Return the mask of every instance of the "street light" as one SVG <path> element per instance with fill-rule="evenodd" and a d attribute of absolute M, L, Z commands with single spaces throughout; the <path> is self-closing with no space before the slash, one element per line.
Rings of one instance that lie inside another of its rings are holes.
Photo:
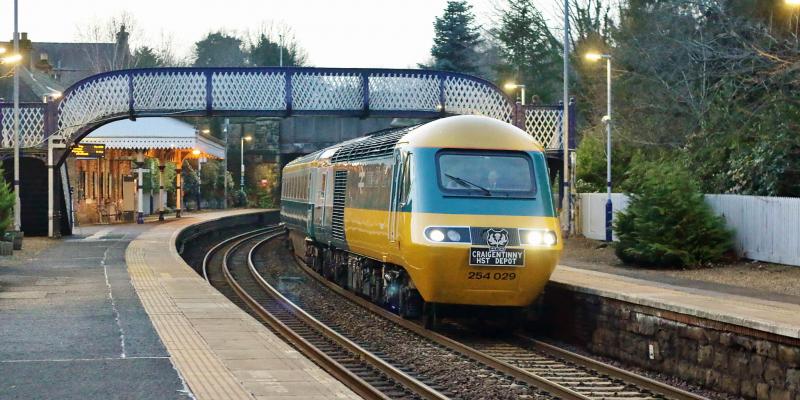
<path fill-rule="evenodd" d="M 504 85 L 504 89 L 511 91 L 518 88 L 521 90 L 521 105 L 525 105 L 525 100 L 526 96 L 525 92 L 526 86 L 523 84 L 518 84 L 511 82 L 509 82 Z"/>
<path fill-rule="evenodd" d="M 229 118 L 225 118 L 223 125 L 223 131 L 225 139 L 224 144 L 224 152 L 225 156 L 224 159 L 223 182 L 223 201 L 224 209 L 228 209 L 228 192 L 227 183 L 228 161 L 228 143 L 229 127 L 230 123 Z"/>
<path fill-rule="evenodd" d="M 606 229 L 606 242 L 612 242 L 612 225 L 613 211 L 611 195 L 612 188 L 611 165 L 611 138 L 612 122 L 611 117 L 612 111 L 611 100 L 612 96 L 611 75 L 611 55 L 607 54 L 591 53 L 587 53 L 586 59 L 592 61 L 606 60 L 607 78 L 607 113 L 602 120 L 606 123 L 607 133 L 607 196 L 605 225 Z M 791 0 L 794 1 L 800 1 L 800 0 Z"/>
<path fill-rule="evenodd" d="M 0 59 L 0 63 L 5 64 L 9 64 L 16 63 L 22 60 L 22 56 L 19 54 L 14 54 L 1 58 Z"/>
<path fill-rule="evenodd" d="M 15 203 L 14 212 L 14 230 L 18 235 L 21 230 L 21 211 L 20 188 L 20 117 L 19 94 L 19 63 L 15 63 L 13 73 L 13 123 L 14 145 L 13 156 L 14 178 L 13 182 L 14 186 Z M 14 0 L 14 23 L 13 42 L 14 56 L 10 56 L 11 58 L 20 57 L 18 20 L 18 0 Z M 49 220 L 53 221 L 53 215 L 48 215 Z M 52 191 L 52 187 L 47 190 Z"/>
<path fill-rule="evenodd" d="M 242 136 L 241 141 L 241 162 L 240 185 L 240 191 L 244 192 L 245 179 L 245 175 L 244 152 L 244 142 L 246 141 L 250 141 L 252 140 L 252 136 L 247 135 L 249 136 Z"/>

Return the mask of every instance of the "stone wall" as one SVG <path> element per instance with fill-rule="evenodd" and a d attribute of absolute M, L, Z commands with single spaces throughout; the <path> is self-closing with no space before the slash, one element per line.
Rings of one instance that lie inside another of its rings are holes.
<path fill-rule="evenodd" d="M 549 336 L 583 347 L 591 352 L 650 370 L 662 372 L 711 389 L 746 398 L 762 400 L 800 400 L 800 340 L 734 325 L 693 317 L 589 294 L 577 292 L 557 284 L 549 284 L 543 299 L 543 317 Z"/>

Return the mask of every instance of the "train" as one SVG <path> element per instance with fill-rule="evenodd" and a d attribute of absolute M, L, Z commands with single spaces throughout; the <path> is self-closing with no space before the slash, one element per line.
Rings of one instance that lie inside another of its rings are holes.
<path fill-rule="evenodd" d="M 517 309 L 529 306 L 543 290 L 560 257 L 562 242 L 558 219 L 553 203 L 546 157 L 543 149 L 529 134 L 510 124 L 488 117 L 464 115 L 446 117 L 417 125 L 385 129 L 317 151 L 289 162 L 282 170 L 281 217 L 289 232 L 289 241 L 296 257 L 315 271 L 333 282 L 405 317 L 435 318 L 437 309 L 447 305 Z"/>

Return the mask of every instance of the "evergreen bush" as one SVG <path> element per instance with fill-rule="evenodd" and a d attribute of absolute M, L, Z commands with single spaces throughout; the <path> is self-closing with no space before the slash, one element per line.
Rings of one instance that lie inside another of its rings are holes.
<path fill-rule="evenodd" d="M 15 196 L 8 183 L 4 180 L 0 179 L 0 233 L 4 232 L 12 225 L 15 200 Z M 0 167 L 0 176 L 4 176 L 2 167 Z"/>
<path fill-rule="evenodd" d="M 623 262 L 648 267 L 692 267 L 719 261 L 731 248 L 732 232 L 725 227 L 724 219 L 714 214 L 689 172 L 675 163 L 661 162 L 645 162 L 634 170 L 635 177 L 628 178 L 636 181 L 627 209 L 616 215 L 615 228 L 619 241 L 616 247 L 616 254 Z"/>

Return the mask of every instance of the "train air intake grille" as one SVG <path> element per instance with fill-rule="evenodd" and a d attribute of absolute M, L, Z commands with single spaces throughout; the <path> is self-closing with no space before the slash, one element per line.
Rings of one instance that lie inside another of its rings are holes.
<path fill-rule="evenodd" d="M 334 239 L 345 241 L 344 219 L 345 201 L 346 197 L 347 171 L 335 171 L 334 180 L 333 206 L 331 228 L 332 226 L 332 235 Z"/>
<path fill-rule="evenodd" d="M 333 163 L 391 156 L 398 141 L 404 136 L 419 125 L 409 127 L 391 128 L 377 132 L 365 138 L 348 142 L 341 147 L 331 159 L 332 164 Z"/>

